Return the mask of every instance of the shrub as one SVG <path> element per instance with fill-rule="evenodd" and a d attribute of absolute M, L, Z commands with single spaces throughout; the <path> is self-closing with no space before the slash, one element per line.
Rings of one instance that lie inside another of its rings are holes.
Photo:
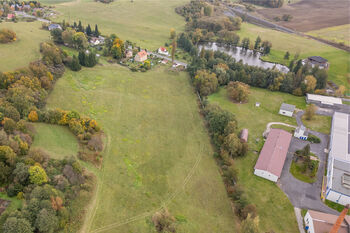
<path fill-rule="evenodd" d="M 39 164 L 35 164 L 34 166 L 29 167 L 29 178 L 31 182 L 31 183 L 35 184 L 40 185 L 47 182 L 48 180 L 48 178 L 45 171 Z"/>
<path fill-rule="evenodd" d="M 38 120 L 38 115 L 36 111 L 31 111 L 28 116 L 28 119 L 33 122 L 39 121 Z"/>
<path fill-rule="evenodd" d="M 316 136 L 311 134 L 309 135 L 307 140 L 312 143 L 320 143 L 321 142 L 320 138 L 319 138 Z"/>
<path fill-rule="evenodd" d="M 16 33 L 13 31 L 9 29 L 1 29 L 0 32 L 0 43 L 7 43 L 11 42 L 16 41 Z"/>
<path fill-rule="evenodd" d="M 9 118 L 5 118 L 4 121 L 4 130 L 8 133 L 14 133 L 12 132 L 16 129 L 16 125 L 15 121 Z"/>

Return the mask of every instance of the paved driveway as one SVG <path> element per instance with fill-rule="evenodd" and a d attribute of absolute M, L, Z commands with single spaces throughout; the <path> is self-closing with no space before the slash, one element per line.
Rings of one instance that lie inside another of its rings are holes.
<path fill-rule="evenodd" d="M 327 146 L 329 140 L 328 135 L 322 134 L 317 132 L 311 131 L 311 133 L 317 136 L 321 139 L 321 144 L 310 144 L 311 152 L 317 155 L 320 160 L 319 167 L 317 175 L 317 181 L 311 184 L 300 181 L 293 177 L 293 175 L 289 172 L 294 152 L 297 150 L 302 149 L 308 142 L 293 137 L 291 142 L 287 156 L 280 179 L 278 183 L 280 187 L 286 194 L 290 200 L 293 206 L 300 208 L 310 209 L 333 214 L 338 214 L 338 212 L 330 208 L 324 204 L 320 199 L 321 189 L 322 185 L 322 181 L 325 168 L 326 154 L 324 150 Z"/>

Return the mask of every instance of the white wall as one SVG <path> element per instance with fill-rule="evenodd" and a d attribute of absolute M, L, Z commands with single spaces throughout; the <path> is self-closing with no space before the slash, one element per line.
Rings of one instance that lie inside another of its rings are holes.
<path fill-rule="evenodd" d="M 310 227 L 309 228 L 308 230 L 304 230 L 308 233 L 315 233 L 314 228 L 312 217 L 310 216 L 309 212 L 307 212 L 304 218 L 305 227 L 306 226 Z"/>
<path fill-rule="evenodd" d="M 279 114 L 291 117 L 293 116 L 293 112 L 281 110 L 279 110 Z"/>
<path fill-rule="evenodd" d="M 327 189 L 327 194 L 326 199 L 327 199 L 333 202 L 338 203 L 345 206 L 346 204 L 350 204 L 350 197 L 334 191 L 332 190 L 329 191 L 329 193 Z"/>
<path fill-rule="evenodd" d="M 255 169 L 254 174 L 261 177 L 269 180 L 275 182 L 277 182 L 278 178 L 277 176 L 271 173 L 264 170 Z"/>

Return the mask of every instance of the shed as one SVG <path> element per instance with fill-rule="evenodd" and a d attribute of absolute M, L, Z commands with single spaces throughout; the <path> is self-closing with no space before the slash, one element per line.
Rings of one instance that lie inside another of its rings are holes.
<path fill-rule="evenodd" d="M 307 140 L 308 136 L 308 132 L 305 126 L 302 125 L 296 129 L 294 133 L 294 137 L 304 140 Z"/>
<path fill-rule="evenodd" d="M 256 107 L 260 107 L 261 102 L 260 104 L 260 102 L 256 102 L 255 105 Z"/>
<path fill-rule="evenodd" d="M 292 135 L 284 130 L 278 129 L 271 129 L 266 141 L 262 149 L 256 164 L 254 168 L 254 174 L 256 175 L 274 182 L 276 182 L 281 175 L 285 160 L 287 156 L 288 149 L 291 141 Z"/>
<path fill-rule="evenodd" d="M 62 30 L 62 27 L 58 24 L 51 24 L 48 26 L 48 30 L 50 31 L 55 29 L 59 29 Z"/>
<path fill-rule="evenodd" d="M 306 61 L 305 60 L 306 63 L 311 65 L 312 67 L 317 66 L 320 68 L 324 69 L 328 69 L 329 67 L 329 65 L 328 60 L 322 57 L 318 56 L 310 56 L 312 57 L 308 57 Z"/>
<path fill-rule="evenodd" d="M 281 108 L 280 106 L 279 114 L 287 116 L 292 117 L 295 109 L 295 105 L 285 104 L 287 103 L 282 103 Z"/>
<path fill-rule="evenodd" d="M 240 134 L 240 139 L 245 142 L 249 141 L 248 140 L 248 129 L 243 129 Z"/>

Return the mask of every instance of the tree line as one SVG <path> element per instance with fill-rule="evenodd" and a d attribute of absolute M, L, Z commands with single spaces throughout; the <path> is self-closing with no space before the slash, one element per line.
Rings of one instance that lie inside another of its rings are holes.
<path fill-rule="evenodd" d="M 78 112 L 71 111 L 43 109 L 48 94 L 52 89 L 57 79 L 61 77 L 65 70 L 64 66 L 68 55 L 52 43 L 47 42 L 40 44 L 41 60 L 30 63 L 28 67 L 19 69 L 12 72 L 0 72 L 0 86 L 2 93 L 0 100 L 0 185 L 9 197 L 14 197 L 22 201 L 23 205 L 18 209 L 7 208 L 0 218 L 0 224 L 4 233 L 21 232 L 26 233 L 39 232 L 76 231 L 79 225 L 81 213 L 79 209 L 73 207 L 77 201 L 82 205 L 88 201 L 94 186 L 94 178 L 80 164 L 74 157 L 61 160 L 52 159 L 43 150 L 31 148 L 35 132 L 32 125 L 27 122 L 42 122 L 66 126 L 76 135 L 80 145 L 79 158 L 93 163 L 98 167 L 101 163 L 102 159 L 100 152 L 103 147 L 101 130 L 95 120 L 80 116 Z"/>

